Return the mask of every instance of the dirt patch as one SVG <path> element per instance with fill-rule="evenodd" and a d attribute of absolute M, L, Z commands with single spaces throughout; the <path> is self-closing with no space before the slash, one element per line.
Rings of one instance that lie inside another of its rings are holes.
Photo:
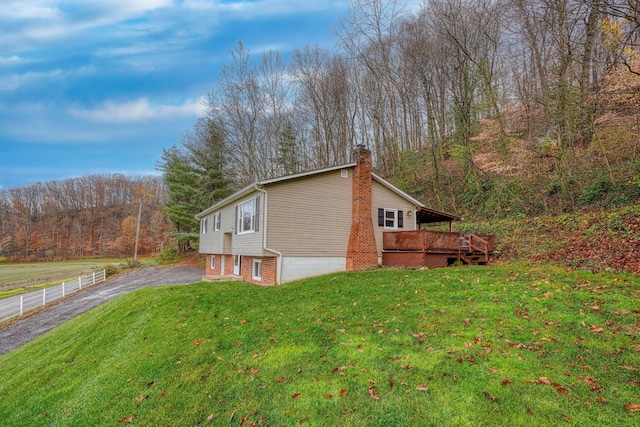
<path fill-rule="evenodd" d="M 174 284 L 189 284 L 202 280 L 204 273 L 203 268 L 199 268 L 192 265 L 179 265 L 170 267 L 147 267 L 114 277 L 101 284 L 87 288 L 65 299 L 44 308 L 32 314 L 11 323 L 0 329 L 0 356 L 32 340 L 59 325 L 107 301 L 140 288 Z"/>

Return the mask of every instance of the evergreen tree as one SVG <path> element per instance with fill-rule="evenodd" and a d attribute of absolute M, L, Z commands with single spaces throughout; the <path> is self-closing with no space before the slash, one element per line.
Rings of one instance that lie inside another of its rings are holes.
<path fill-rule="evenodd" d="M 168 190 L 168 198 L 163 211 L 174 225 L 176 232 L 172 235 L 177 239 L 179 251 L 183 252 L 189 248 L 192 241 L 197 241 L 199 234 L 199 223 L 194 217 L 200 210 L 196 202 L 199 191 L 197 170 L 192 164 L 187 153 L 174 146 L 168 149 L 163 149 L 161 162 L 157 165 L 157 169 L 161 171 Z"/>
<path fill-rule="evenodd" d="M 183 139 L 183 143 L 188 153 L 189 160 L 195 172 L 197 180 L 197 191 L 195 203 L 201 211 L 231 194 L 230 188 L 231 182 L 229 178 L 231 173 L 227 166 L 227 160 L 225 156 L 225 144 L 223 132 L 210 118 L 200 117 L 193 126 L 193 132 L 187 133 Z"/>

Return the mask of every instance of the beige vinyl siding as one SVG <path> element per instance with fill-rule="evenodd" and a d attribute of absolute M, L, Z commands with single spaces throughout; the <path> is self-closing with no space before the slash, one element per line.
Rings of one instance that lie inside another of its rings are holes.
<path fill-rule="evenodd" d="M 221 240 L 221 235 L 219 236 L 219 232 L 213 232 L 213 223 L 214 213 L 210 214 L 205 217 L 201 218 L 200 227 L 200 234 L 199 249 L 201 253 L 220 253 L 214 251 L 217 246 L 217 239 L 220 238 Z M 202 233 L 202 223 L 206 218 L 208 225 L 206 233 Z"/>
<path fill-rule="evenodd" d="M 219 210 L 207 215 L 208 221 L 208 229 L 206 234 L 200 233 L 200 252 L 210 254 L 224 254 L 224 237 L 226 232 L 231 238 L 231 254 L 262 256 L 263 215 L 264 209 L 264 194 L 256 192 L 238 201 L 223 207 Z M 236 206 L 259 195 L 261 196 L 260 207 L 260 230 L 256 232 L 238 235 L 234 234 L 236 226 L 235 222 L 236 218 Z M 220 231 L 213 231 L 214 217 L 216 212 L 221 212 Z"/>
<path fill-rule="evenodd" d="M 372 219 L 378 252 L 381 256 L 382 246 L 382 234 L 384 230 L 384 226 L 378 226 L 378 208 L 382 208 L 395 209 L 403 211 L 403 228 L 399 228 L 400 231 L 408 231 L 415 230 L 415 210 L 416 206 L 406 199 L 395 193 L 374 180 L 372 183 Z M 412 212 L 411 217 L 406 213 Z"/>
<path fill-rule="evenodd" d="M 269 185 L 264 187 L 268 192 L 268 224 L 267 247 L 279 251 L 285 256 L 330 257 L 334 256 L 345 257 L 351 225 L 352 168 L 348 168 L 347 178 L 341 177 L 341 170 L 330 171 L 325 173 Z"/>
<path fill-rule="evenodd" d="M 263 243 L 262 238 L 264 230 L 264 200 L 265 198 L 263 193 L 257 191 L 225 207 L 225 209 L 229 210 L 230 220 L 232 227 L 232 233 L 234 232 L 237 226 L 235 223 L 235 212 L 236 206 L 256 197 L 260 195 L 260 215 L 259 213 L 260 220 L 259 231 L 241 234 L 232 234 L 232 252 L 233 254 L 257 256 L 263 256 Z"/>

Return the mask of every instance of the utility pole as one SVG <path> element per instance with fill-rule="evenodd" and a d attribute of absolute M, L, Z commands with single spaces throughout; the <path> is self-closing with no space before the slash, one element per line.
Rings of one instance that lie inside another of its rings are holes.
<path fill-rule="evenodd" d="M 134 256 L 133 258 L 134 264 L 137 260 L 138 247 L 139 237 L 140 227 L 143 198 L 142 193 L 140 196 L 138 215 L 137 220 L 136 232 L 134 250 Z"/>

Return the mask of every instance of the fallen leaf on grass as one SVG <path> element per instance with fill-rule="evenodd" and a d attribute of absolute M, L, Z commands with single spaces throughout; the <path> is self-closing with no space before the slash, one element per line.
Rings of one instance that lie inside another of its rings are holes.
<path fill-rule="evenodd" d="M 489 367 L 486 368 L 486 369 L 493 373 L 497 373 L 498 371 L 498 369 Z"/>
<path fill-rule="evenodd" d="M 497 399 L 497 397 L 492 395 L 489 393 L 485 391 L 483 391 L 483 393 L 486 399 L 493 401 L 496 401 Z"/>
<path fill-rule="evenodd" d="M 339 393 L 340 396 L 344 396 L 347 392 L 345 389 L 341 389 Z"/>
<path fill-rule="evenodd" d="M 601 327 L 599 327 L 596 325 L 591 324 L 590 327 L 592 332 L 597 334 L 602 332 L 605 330 Z"/>
<path fill-rule="evenodd" d="M 292 395 L 292 399 L 296 399 L 302 396 L 300 393 L 296 393 Z"/>
<path fill-rule="evenodd" d="M 428 386 L 420 384 L 421 385 L 416 386 L 416 390 L 421 391 L 427 391 L 429 390 Z"/>
<path fill-rule="evenodd" d="M 375 400 L 379 400 L 379 397 L 375 395 L 375 386 L 370 386 L 368 389 L 370 397 Z"/>
<path fill-rule="evenodd" d="M 210 414 L 207 418 L 207 420 L 211 421 L 213 419 L 214 415 L 212 414 Z"/>
<path fill-rule="evenodd" d="M 639 412 L 640 410 L 640 404 L 628 403 L 625 406 L 624 404 L 624 409 L 630 412 Z"/>
<path fill-rule="evenodd" d="M 286 381 L 286 378 L 284 377 L 279 377 L 274 380 L 275 383 L 281 383 Z"/>
<path fill-rule="evenodd" d="M 132 415 L 131 416 L 123 418 L 119 420 L 119 423 L 128 423 L 133 421 L 135 417 L 136 416 Z"/>
<path fill-rule="evenodd" d="M 195 341 L 195 345 L 200 345 L 202 343 L 202 339 L 196 339 Z"/>
<path fill-rule="evenodd" d="M 512 382 L 508 380 L 504 380 L 503 382 L 502 380 L 502 385 L 505 386 L 509 386 L 513 384 Z"/>
<path fill-rule="evenodd" d="M 551 382 L 546 378 L 548 377 L 539 377 L 539 379 L 537 380 L 532 380 L 531 382 L 548 385 L 551 385 Z"/>
<path fill-rule="evenodd" d="M 328 399 L 332 399 L 333 397 L 333 395 L 329 394 L 324 394 L 323 396 Z"/>
<path fill-rule="evenodd" d="M 632 366 L 627 365 L 623 365 L 622 367 L 628 370 L 630 370 L 634 371 L 640 369 Z"/>
<path fill-rule="evenodd" d="M 589 377 L 580 375 L 579 377 L 585 380 L 586 383 L 592 386 L 594 386 L 596 385 L 596 381 L 593 379 Z"/>

